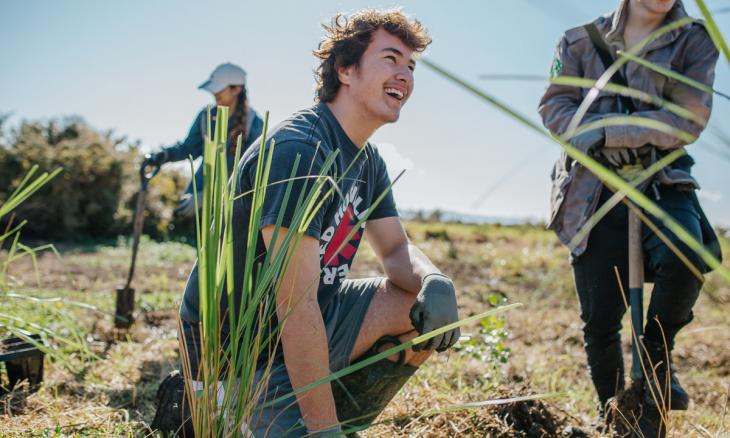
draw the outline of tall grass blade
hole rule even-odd
[[[606,214],[625,198],[625,194],[619,191],[617,191],[602,205],[595,212],[573,238],[568,246],[571,248],[577,247],[588,235],[594,226],[604,218]],[[684,149],[680,148],[667,155],[639,173],[637,177],[629,182],[634,188],[639,186],[653,176],[660,170],[686,154]]]
[[[714,19],[713,15],[707,7],[704,0],[694,0],[700,10],[705,21],[704,25],[710,35],[718,50],[722,52],[728,62],[730,63],[730,48],[719,29]]]
[[[564,397],[566,393],[553,392],[551,393],[545,393],[486,400],[452,405],[439,408],[434,408],[428,409],[419,413],[417,418],[423,418],[441,414],[471,410],[474,410],[486,407],[504,405],[529,401],[546,400]],[[368,426],[352,427],[346,427],[343,433],[350,434],[361,431],[374,426],[391,424],[412,418],[414,415],[408,415],[398,416],[375,422]],[[342,424],[346,426],[348,422],[354,422],[360,420],[360,418],[354,418]]]
[[[689,110],[662,98],[631,87],[627,87],[609,82],[604,86],[603,90],[646,102],[651,104],[658,108],[664,109],[686,119],[691,120],[701,125],[705,125],[705,120],[700,116]],[[591,89],[596,85],[597,80],[585,78],[569,76],[557,76],[550,79],[549,82],[554,84],[572,86]]]
[[[589,91],[574,115],[564,135],[568,138],[572,137],[574,132],[580,125],[589,108],[613,76],[622,66],[629,61],[625,56],[615,61],[614,64],[607,68],[597,81],[595,86]],[[692,17],[687,17],[674,21],[655,30],[626,52],[631,55],[636,55],[649,43],[662,35],[684,26],[694,21]]]
[[[707,93],[713,93],[730,100],[730,96],[711,87],[705,84],[683,75],[639,57],[626,52],[618,50],[617,53],[620,57],[624,57],[634,62],[658,73]]]
[[[522,303],[513,303],[486,311],[447,325],[427,333],[423,334],[401,344],[369,357],[351,365],[341,370],[334,372],[325,378],[306,385],[263,405],[262,407],[270,406],[293,397],[297,394],[307,391],[322,384],[331,382],[363,368],[422,342],[449,331],[480,320],[488,316],[508,311],[518,307],[522,306]]]
[[[652,129],[667,134],[671,135],[687,143],[692,143],[698,138],[692,134],[674,127],[666,123],[655,120],[637,116],[611,116],[583,124],[573,131],[569,137],[566,132],[564,138],[569,139],[582,133],[595,129],[613,126],[637,126]]]

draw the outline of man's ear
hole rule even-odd
[[[350,85],[352,76],[354,74],[354,70],[356,67],[354,64],[346,67],[337,67],[337,71],[338,77],[339,82],[344,85]]]

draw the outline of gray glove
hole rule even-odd
[[[459,320],[454,286],[452,282],[446,275],[435,273],[424,277],[421,290],[418,295],[415,302],[410,311],[410,319],[419,334],[424,334]],[[460,336],[459,327],[416,345],[411,348],[416,351],[435,349],[439,352],[444,351],[456,343]]]
[[[185,193],[181,198],[178,203],[178,205],[174,211],[176,215],[187,218],[195,216],[195,200],[192,193]],[[198,191],[197,198],[198,206],[202,205],[202,193]]]
[[[615,168],[620,168],[626,165],[636,164],[639,159],[636,149],[626,148],[607,148],[603,147],[598,151],[598,155]]]
[[[572,137],[569,141],[572,145],[587,154],[591,154],[595,151],[604,146],[605,142],[605,128],[599,128],[586,131],[576,136]]]

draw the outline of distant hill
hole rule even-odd
[[[417,220],[452,223],[479,224],[525,225],[523,224],[540,225],[544,225],[544,220],[532,217],[504,216],[495,216],[472,214],[453,211],[436,209],[432,210],[426,210],[406,209],[400,211],[401,217],[406,220]]]

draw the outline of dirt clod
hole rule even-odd
[[[643,390],[641,381],[633,381],[627,389],[620,391],[616,397],[609,402],[606,415],[608,430],[613,437],[626,437],[631,436],[632,431],[636,430],[638,418],[641,416],[642,406]]]

